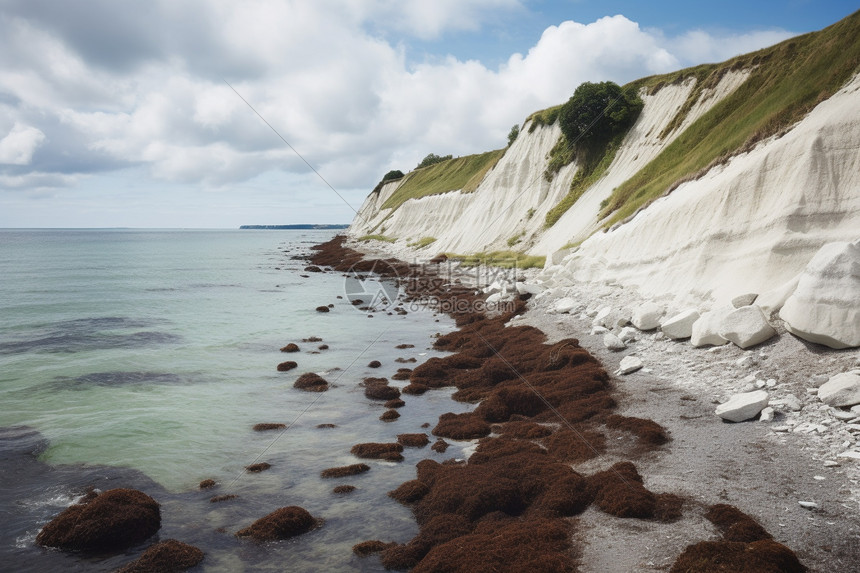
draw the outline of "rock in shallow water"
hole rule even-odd
[[[319,526],[322,522],[315,518],[306,510],[297,506],[290,506],[281,508],[258,520],[248,527],[236,532],[237,537],[250,537],[258,541],[271,541],[293,537],[307,532]]]
[[[142,542],[156,533],[160,527],[161,521],[159,504],[149,496],[137,490],[119,488],[106,491],[100,494],[90,493],[78,503],[69,507],[47,524],[37,536],[36,543],[43,546],[54,547],[65,550],[74,550],[92,552],[106,552],[119,551]]]
[[[119,569],[116,573],[150,573],[154,572],[167,573],[180,572],[195,566],[204,559],[204,553],[197,547],[172,539],[168,539],[150,547],[136,560]]]

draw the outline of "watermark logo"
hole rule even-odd
[[[379,311],[385,311],[396,305],[401,293],[396,269],[383,260],[374,260],[369,268],[364,264],[359,263],[351,267],[347,272],[344,282],[344,292],[349,303],[363,312],[368,310]]]

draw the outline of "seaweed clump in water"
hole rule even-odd
[[[204,560],[204,553],[197,547],[169,538],[150,547],[136,560],[119,569],[115,573],[142,573],[165,572],[172,573],[186,570],[195,566]]]
[[[321,478],[334,478],[358,475],[359,474],[369,471],[370,467],[366,464],[361,463],[344,466],[331,468],[321,471]]]
[[[316,373],[304,373],[295,381],[294,386],[295,388],[312,392],[323,392],[329,390],[329,385],[327,381]]]
[[[351,453],[357,457],[369,459],[380,459],[388,461],[402,461],[403,457],[401,453],[404,447],[398,443],[361,443],[354,445],[351,449]]]
[[[121,550],[144,541],[156,533],[161,525],[161,520],[159,504],[145,493],[131,489],[117,488],[100,493],[90,492],[78,503],[67,508],[46,525],[36,537],[36,543],[43,546],[90,552],[108,552]]]
[[[290,538],[307,532],[322,525],[321,520],[315,518],[306,510],[297,506],[290,506],[281,508],[258,520],[248,527],[240,530],[235,535],[239,537],[250,537],[258,541],[270,541]]]

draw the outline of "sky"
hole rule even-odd
[[[856,0],[725,0],[721,2],[577,0],[113,0],[0,0],[0,227],[235,228],[243,224],[349,223],[369,192],[389,169],[412,170],[427,153],[459,156],[505,147],[510,129],[534,111],[565,102],[581,82],[610,80],[621,83],[706,62],[717,62],[831,25],[858,8]]]

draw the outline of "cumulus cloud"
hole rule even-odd
[[[307,167],[237,96],[225,80],[333,185],[367,192],[389,168],[409,169],[428,153],[463,155],[504,146],[509,128],[533,111],[563,102],[582,81],[614,80],[620,83],[705,60],[717,60],[781,40],[788,34],[778,31],[719,37],[696,31],[671,39],[619,15],[587,23],[569,21],[547,28],[526,53],[512,55],[498,67],[448,56],[426,61],[410,61],[403,46],[386,39],[386,29],[424,39],[455,32],[477,31],[490,20],[526,10],[518,0],[441,0],[437,2],[381,0],[320,1],[316,2],[269,0],[241,3],[224,0],[153,1],[142,4],[128,0],[85,0],[71,4],[40,0],[6,0],[0,24],[5,49],[0,51],[0,127],[8,126],[0,148],[0,186],[21,189],[29,179],[49,185],[53,173],[59,186],[79,175],[105,173],[133,167],[163,181],[220,188],[246,183],[265,173],[307,174]]]
[[[0,140],[0,164],[22,165],[26,165],[30,163],[34,152],[45,140],[45,134],[40,130],[34,127],[15,122],[8,134]]]

